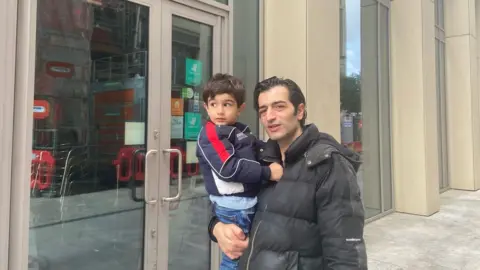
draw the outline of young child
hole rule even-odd
[[[255,145],[257,140],[250,132],[249,127],[236,121],[245,106],[245,87],[239,78],[226,74],[216,74],[206,83],[203,93],[204,107],[208,113],[209,119],[202,128],[198,138],[197,155],[207,191],[213,204],[215,214],[221,222],[237,224],[248,236],[257,201],[257,195],[260,189],[262,180],[278,181],[283,173],[283,168],[280,164],[274,163],[269,166],[263,166],[256,160]],[[238,260],[233,260],[224,254],[222,254],[221,270],[238,269]]]

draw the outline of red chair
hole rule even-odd
[[[194,176],[199,174],[199,163],[195,163],[193,164],[187,164],[187,175],[190,176]]]
[[[173,178],[178,178],[178,171],[176,172],[175,164],[175,160],[179,158],[175,157],[178,155],[177,153],[173,152],[171,153],[170,154],[170,177]],[[181,151],[182,155],[182,168],[184,168],[186,155],[185,150],[180,147],[170,147],[173,149],[177,149]]]
[[[51,187],[52,183],[52,179],[54,175],[55,165],[55,160],[49,151],[45,151],[33,150],[32,153],[33,157],[32,161],[30,187],[32,189],[45,190]]]
[[[119,150],[119,151],[117,155],[117,159],[112,162],[117,168],[117,177],[118,181],[127,182],[128,182],[133,175],[133,152],[137,149],[133,147],[124,147]]]

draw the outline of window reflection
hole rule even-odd
[[[189,269],[196,270],[210,269],[210,240],[206,230],[209,221],[211,206],[200,172],[197,158],[195,154],[197,137],[203,122],[207,119],[207,115],[202,105],[203,84],[212,76],[213,60],[213,27],[196,21],[174,15],[172,19],[172,60],[171,111],[171,148],[180,150],[182,154],[182,196],[180,201],[170,203],[170,218],[168,255],[169,255],[168,269],[177,270]],[[178,191],[179,174],[178,169],[178,155],[171,155],[170,180],[170,196],[175,196]]]
[[[149,8],[123,0],[107,1],[39,0],[37,10],[37,31],[32,162],[30,183],[31,193],[30,245],[29,249],[31,264],[47,264],[50,269],[62,270],[99,269],[141,269],[143,261],[144,218],[142,192],[136,193],[135,187],[143,186],[146,118],[147,112],[147,84]]]
[[[341,139],[343,144],[360,154],[363,162],[358,174],[358,179],[362,192],[367,219],[391,208],[392,195],[391,188],[390,147],[389,76],[388,7],[376,1],[368,0],[340,0],[340,58],[341,90],[340,94],[341,102]]]
[[[259,2],[255,0],[241,0],[233,3],[233,75],[239,78],[243,81],[246,88],[246,108],[239,117],[239,121],[248,125],[253,135],[259,135],[259,125],[257,113],[253,108],[254,100],[253,90],[255,85],[258,81],[259,77]]]
[[[229,4],[229,0],[214,0],[217,2],[227,5]]]
[[[435,37],[436,67],[436,82],[437,100],[438,104],[437,108],[438,114],[438,141],[439,173],[439,184],[440,190],[444,190],[449,187],[448,170],[448,151],[447,147],[446,100],[445,59],[445,48],[446,42],[445,38],[444,21],[445,14],[444,7],[444,0],[435,0]]]

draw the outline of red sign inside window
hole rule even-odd
[[[50,104],[45,100],[34,100],[33,115],[35,120],[36,119],[45,119],[49,116],[50,110]]]

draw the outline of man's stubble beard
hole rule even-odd
[[[298,126],[285,134],[283,137],[276,140],[279,145],[281,149],[281,150],[286,151],[288,148],[301,134],[302,129],[300,125],[298,125]]]

